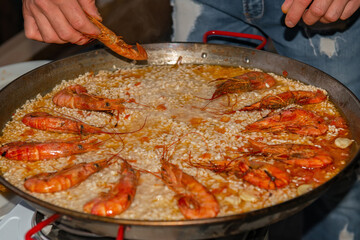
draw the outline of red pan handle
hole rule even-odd
[[[25,240],[37,240],[31,237],[33,236],[33,235],[41,230],[45,227],[53,222],[58,218],[61,216],[58,214],[53,214],[53,215],[41,222],[36,225],[27,232],[25,236]]]
[[[60,214],[53,214],[53,215],[41,222],[36,225],[27,232],[25,236],[25,240],[35,240],[37,239],[32,238],[33,235],[40,231],[45,227],[55,221],[60,217]],[[123,240],[124,230],[124,226],[120,225],[119,224],[118,234],[116,240]]]
[[[116,240],[123,240],[124,238],[124,226],[123,225],[119,225],[118,232]]]
[[[266,45],[267,39],[264,37],[260,35],[249,34],[245,33],[233,32],[216,30],[212,30],[207,32],[203,35],[203,42],[206,43],[207,43],[207,39],[208,37],[213,35],[222,36],[226,36],[244,38],[253,39],[262,41],[262,43],[257,46],[256,49],[261,49]]]

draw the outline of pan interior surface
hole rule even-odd
[[[194,44],[174,43],[170,44],[150,44],[144,46],[149,54],[148,62],[129,62],[119,58],[104,50],[97,50],[50,63],[24,75],[0,91],[0,101],[8,103],[0,105],[1,114],[0,119],[1,129],[10,120],[16,109],[23,105],[27,99],[31,99],[40,94],[44,95],[50,91],[63,80],[72,79],[91,71],[97,73],[102,70],[114,70],[118,68],[152,65],[174,65],[181,59],[181,64],[202,64],[232,66],[242,66],[248,68],[255,68],[281,75],[286,71],[289,77],[327,90],[331,99],[349,122],[349,126],[352,136],[355,141],[351,154],[351,160],[346,168],[339,173],[337,177],[341,176],[344,171],[350,168],[357,159],[360,128],[356,123],[360,116],[360,107],[359,102],[349,90],[336,80],[316,69],[302,63],[273,54],[250,49],[216,45]],[[59,207],[36,198],[9,183],[1,175],[0,182],[33,204],[42,211],[48,214],[55,212],[81,220],[92,220],[98,224],[106,223],[115,225],[120,224],[142,226],[189,227],[207,224],[223,227],[225,223],[229,224],[235,222],[241,226],[240,231],[258,228],[287,217],[299,211],[311,203],[328,189],[337,178],[332,179],[319,187],[303,195],[280,204],[251,212],[215,218],[177,221],[156,221],[146,220],[140,221],[125,219],[116,219],[96,216]],[[63,221],[68,222],[68,218],[64,217]],[[247,227],[242,223],[248,223]],[[77,224],[75,220],[72,224]]]

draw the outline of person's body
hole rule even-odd
[[[287,1],[282,5],[282,0],[263,1],[259,0],[173,0],[174,10],[174,41],[201,42],[204,33],[210,30],[218,30],[256,34],[271,38],[276,50],[280,54],[303,62],[320,69],[338,79],[360,98],[360,59],[356,59],[360,52],[360,44],[353,44],[360,35],[360,27],[359,10],[353,15],[347,14],[343,21],[339,20],[341,12],[331,13],[334,9],[323,10],[324,16],[315,17],[309,13],[311,5],[303,16],[304,7],[296,5],[289,11],[286,4],[306,1]],[[270,227],[270,239],[279,239],[350,240],[360,239],[360,188],[360,181],[355,178],[360,177],[360,173],[351,172],[335,185],[321,198],[305,210],[290,219],[285,220]],[[211,41],[209,43],[219,43],[234,44],[234,40],[226,42],[226,37],[221,40]],[[330,16],[337,14],[332,20],[325,18],[326,13]],[[282,15],[282,10],[288,11],[288,16]],[[291,28],[285,25],[288,20],[292,23],[287,23]],[[306,24],[315,24],[310,26]]]
[[[201,14],[196,17],[194,28],[187,33],[179,29],[184,27],[183,23],[179,24],[175,18],[175,40],[202,41],[202,35],[205,31],[214,29],[265,34],[272,39],[278,53],[304,62],[326,72],[342,82],[356,94],[360,96],[360,81],[356,80],[360,77],[358,57],[353,57],[360,52],[360,45],[355,43],[360,35],[360,21],[358,21],[360,0],[274,0],[270,1],[256,0],[186,0],[182,1],[173,1],[175,10],[183,10],[181,14],[174,15],[176,18],[184,13],[193,12],[202,7]],[[95,0],[23,0],[23,10],[25,34],[28,38],[49,43],[72,43],[82,45],[90,41],[83,33],[91,35],[100,33],[98,29],[88,20],[85,13],[101,19],[95,4]],[[185,6],[184,10],[178,6]],[[287,12],[286,16],[281,12]],[[176,34],[180,30],[180,35]]]
[[[331,23],[324,24],[320,22],[315,22],[311,16],[307,18],[303,17],[295,27],[289,28],[285,24],[289,15],[285,16],[282,12],[281,6],[282,0],[263,1],[261,0],[226,0],[222,1],[212,0],[175,0],[174,3],[175,10],[174,25],[175,26],[174,41],[184,41],[197,42],[202,41],[202,37],[205,32],[211,30],[219,30],[249,33],[261,35],[271,38],[277,52],[282,55],[301,61],[320,69],[336,78],[343,83],[360,97],[360,60],[355,59],[360,52],[360,44],[355,44],[360,34],[360,20],[357,20],[359,16],[360,11],[343,21],[338,21]],[[208,43],[230,43],[230,41],[226,42],[221,42],[211,41]],[[309,26],[304,22],[315,23],[315,25]],[[309,15],[311,5],[309,9],[305,14]],[[297,16],[293,21],[292,22],[299,20]],[[340,19],[334,17],[333,21]]]
[[[278,53],[303,62],[318,68],[331,75],[343,83],[360,98],[360,46],[357,42],[360,35],[360,25],[359,12],[360,0],[267,0],[173,0],[174,10],[174,41],[182,41],[201,42],[203,34],[209,30],[220,30],[258,34],[264,35],[271,38]],[[101,19],[97,11],[94,0],[23,0],[23,6],[25,33],[28,38],[49,43],[64,43],[69,42],[82,45],[89,40],[81,33],[97,34],[98,30],[86,17],[85,12]],[[354,171],[340,185],[335,185],[327,194],[303,212],[305,231],[303,239],[360,239],[360,187],[360,180],[356,181]],[[312,216],[314,212],[319,219]],[[355,180],[355,184],[350,187]]]

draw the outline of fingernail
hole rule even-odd
[[[288,10],[288,8],[285,8],[284,5],[281,7],[282,12],[285,14],[287,14]]]
[[[80,45],[83,45],[89,42],[89,39],[85,37],[82,37],[77,41],[72,44]]]
[[[285,1],[284,2],[281,7],[282,12],[285,14],[287,13],[291,5],[291,2]]]
[[[285,22],[286,26],[290,27],[291,28],[295,26],[295,24],[290,20],[286,20]]]

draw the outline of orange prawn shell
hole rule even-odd
[[[161,175],[164,182],[170,189],[177,193],[179,210],[183,215],[187,219],[192,219],[205,218],[216,217],[220,211],[220,207],[218,202],[214,195],[204,186],[200,183],[193,177],[185,173],[181,170],[175,165],[167,162],[163,162],[161,169]]]
[[[322,102],[326,100],[327,96],[320,89],[315,92],[309,91],[288,91],[284,92],[274,95],[269,95],[264,97],[259,101],[251,105],[243,107],[240,111],[248,111],[266,109],[276,109],[280,108],[285,107],[291,104],[297,104],[301,105],[314,104]]]
[[[262,72],[255,71],[251,71],[238,76],[231,78],[227,78],[221,79],[223,78],[216,79],[216,81],[225,81],[216,85],[216,89],[211,98],[211,100],[215,99],[227,94],[238,93],[250,91],[254,90],[258,90],[272,87],[276,82],[274,78],[270,75],[266,73]]]
[[[87,15],[90,21],[94,24],[100,29],[101,33],[98,35],[92,35],[84,34],[89,37],[97,39],[103,43],[112,50],[118,54],[127,58],[135,60],[147,60],[148,56],[146,51],[142,46],[137,43],[136,42],[137,51],[130,45],[126,44],[122,39],[122,37],[118,36],[112,31],[106,27],[95,18],[89,15]]]
[[[139,179],[140,175],[139,171],[132,168],[125,160],[122,165],[121,175],[119,180],[117,184],[107,193],[91,200],[85,204],[83,208],[85,212],[101,216],[112,216],[120,214],[126,210],[131,204],[135,197],[136,192]]]
[[[107,159],[89,163],[82,163],[73,165],[60,170],[57,172],[48,172],[37,174],[29,178],[25,179],[24,186],[28,191],[40,193],[52,193],[56,192],[63,191],[76,186],[87,179],[91,175],[101,170],[108,165]]]
[[[75,120],[59,116],[55,116],[45,112],[33,112],[28,114],[27,114],[22,118],[22,122],[26,125],[33,128],[45,131],[48,131],[64,133],[70,133],[85,134],[83,135],[94,133],[104,133],[100,128],[89,125],[77,120]]]
[[[324,119],[315,113],[311,111],[297,108],[290,108],[276,113],[270,114],[262,119],[255,122],[246,126],[245,131],[261,131],[278,132],[285,131],[295,133],[302,135],[308,135],[317,136],[322,135],[326,133],[328,129]]]
[[[53,159],[83,153],[90,151],[98,150],[98,144],[96,139],[92,140],[88,140],[74,141],[59,141],[37,142],[24,142],[20,141],[8,143],[0,147],[0,154],[4,157],[12,160],[25,161],[35,161]]]
[[[283,170],[270,164],[266,164],[255,170],[248,171],[248,173],[244,175],[244,180],[248,181],[250,183],[261,188],[266,189],[272,190],[285,187],[286,186],[290,183],[290,177],[288,173],[287,173]]]
[[[277,160],[279,160],[288,164],[295,165],[306,168],[322,168],[333,163],[333,159],[331,155],[325,150],[321,148],[312,145],[298,144],[279,144],[269,145],[251,140],[249,140],[251,147],[254,153],[257,151],[266,156],[268,155]]]
[[[88,94],[86,88],[80,85],[73,85],[61,90],[55,94],[52,100],[54,104],[59,106],[84,110],[103,111],[107,111],[116,110],[120,112],[123,112],[125,108],[123,104],[126,101],[123,99],[110,99],[92,95]]]

